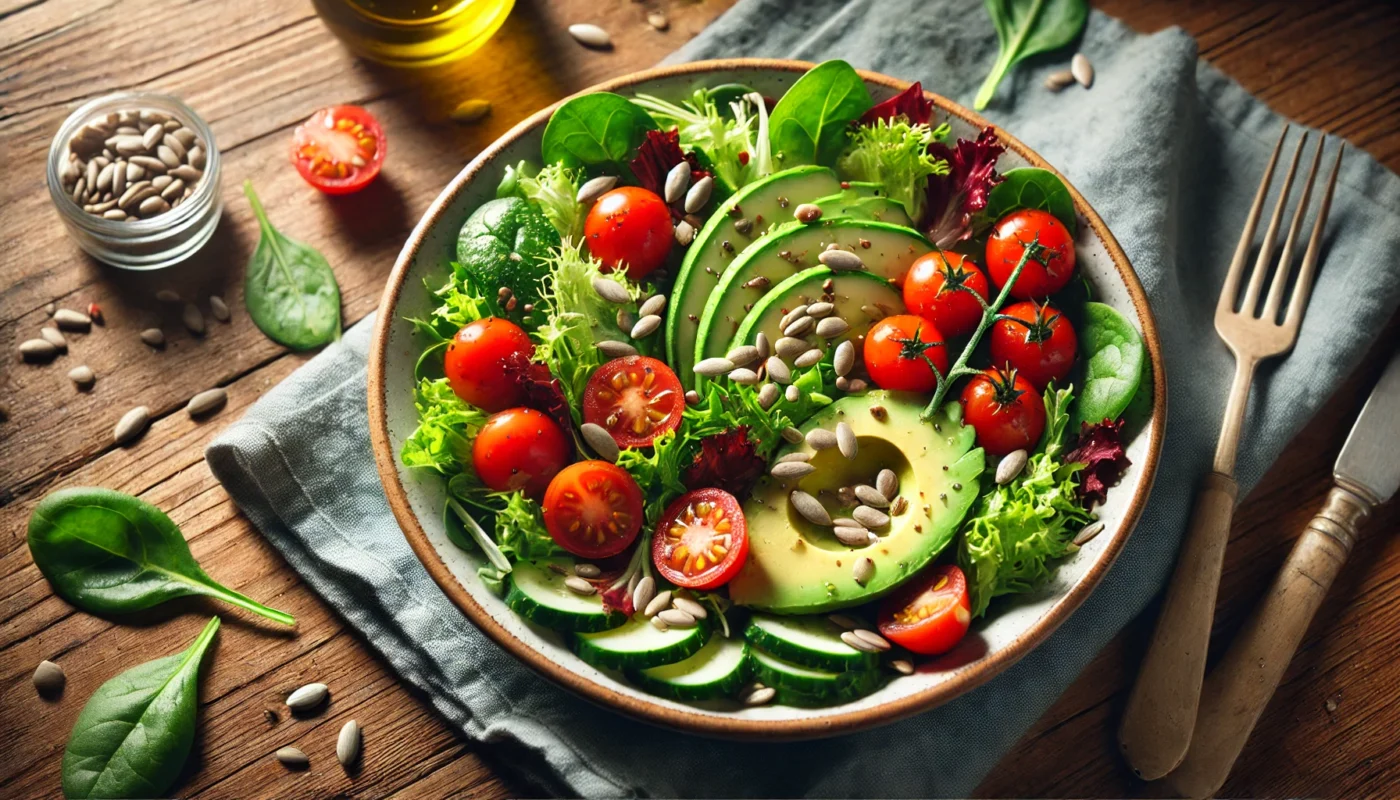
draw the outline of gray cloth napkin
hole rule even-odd
[[[271,392],[208,447],[208,462],[240,507],[309,583],[456,727],[548,792],[592,796],[915,796],[968,794],[1115,633],[1140,612],[1165,579],[1185,525],[1195,482],[1209,466],[1233,361],[1212,331],[1212,309],[1251,197],[1283,120],[1196,56],[1195,42],[1178,29],[1144,37],[1095,12],[1081,46],[1098,70],[1092,91],[1072,87],[1054,96],[1039,87],[1047,71],[1064,67],[1067,52],[1019,66],[1002,87],[988,115],[1061,169],[1105,219],[1125,249],[1153,301],[1167,365],[1169,392],[1167,437],[1150,506],[1114,568],[1090,599],[1051,639],[988,685],[925,715],[860,734],[800,744],[727,743],[661,731],[588,704],[536,676],[480,634],[441,593],[409,549],[382,496],[367,437],[365,357],[371,325],[366,320]],[[1400,180],[1358,150],[1347,154],[1329,227],[1327,256],[1295,351],[1263,368],[1254,391],[1237,473],[1246,492],[1352,367],[1400,301]],[[925,84],[925,88],[968,103],[997,53],[991,25],[978,4],[948,0],[742,1],[673,57],[673,61],[735,55],[834,58]]]

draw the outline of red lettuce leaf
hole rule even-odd
[[[548,416],[558,424],[569,440],[573,425],[571,412],[560,381],[552,375],[547,366],[533,361],[524,353],[516,352],[507,356],[503,361],[503,372],[513,383],[521,389],[525,398],[524,406],[538,411]]]
[[[933,104],[924,95],[921,84],[916,82],[905,90],[891,98],[873,106],[860,118],[859,123],[863,125],[872,123],[878,120],[892,121],[899,117],[905,117],[910,124],[931,124],[933,112]]]
[[[684,161],[690,164],[692,182],[711,174],[703,169],[693,153],[683,153],[680,147],[678,130],[674,127],[668,131],[648,130],[635,159],[630,162],[632,170],[641,186],[663,197],[666,177],[672,168]],[[679,216],[679,212],[672,208],[674,215]]]
[[[630,617],[636,610],[633,603],[632,594],[628,589],[626,582],[616,586],[606,586],[594,581],[600,590],[600,596],[605,612],[619,611]]]
[[[1092,508],[1094,504],[1103,502],[1108,488],[1118,482],[1124,471],[1132,464],[1126,455],[1122,442],[1122,432],[1125,422],[1122,418],[1115,422],[1106,419],[1102,422],[1094,425],[1084,424],[1075,447],[1064,457],[1065,463],[1083,463],[1084,467],[1080,474],[1079,494],[1085,507]]]
[[[724,432],[706,437],[700,441],[701,448],[683,477],[686,487],[691,490],[708,487],[717,487],[739,498],[745,497],[753,484],[765,473],[767,463],[756,452],[745,425]]]
[[[971,236],[972,215],[986,207],[988,192],[1002,179],[995,171],[996,161],[1005,148],[998,140],[993,129],[989,126],[981,132],[974,142],[960,138],[953,149],[938,141],[929,146],[929,153],[948,162],[949,174],[930,177],[927,190],[927,230],[930,240],[940,247],[948,247]]]

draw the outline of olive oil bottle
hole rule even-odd
[[[329,28],[357,55],[394,67],[422,67],[446,63],[472,53],[488,40],[504,22],[514,5],[514,0],[312,0],[317,12]]]

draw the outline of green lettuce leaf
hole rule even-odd
[[[565,553],[554,541],[545,527],[540,504],[519,492],[508,493],[495,493],[494,498],[504,500],[504,506],[496,512],[494,523],[494,539],[503,553],[513,561],[533,561]]]
[[[911,124],[906,120],[879,119],[859,126],[853,131],[851,144],[837,162],[838,173],[846,180],[881,183],[890,198],[902,204],[912,220],[921,219],[924,211],[929,175],[949,175],[949,166],[946,160],[930,155],[928,146],[947,137],[949,128],[946,123],[933,130],[926,124]]]
[[[676,128],[681,146],[686,150],[699,151],[714,170],[716,179],[732,191],[773,172],[774,168],[767,139],[767,112],[762,103],[753,103],[747,97],[730,103],[728,109],[720,108],[705,89],[697,89],[690,100],[673,103],[651,95],[639,94],[631,101],[643,109],[663,128]]]
[[[420,424],[406,441],[401,452],[401,460],[408,467],[430,469],[450,479],[449,490],[453,489],[452,480],[458,481],[454,494],[461,492],[471,493],[480,485],[471,469],[472,447],[475,438],[489,417],[487,413],[461,400],[453,391],[445,378],[433,380],[422,379],[415,391],[415,403]]]
[[[576,199],[581,183],[581,171],[568,168],[560,164],[552,164],[545,167],[534,176],[519,172],[515,182],[519,192],[527,199],[535,203],[564,241],[582,241],[585,215],[584,208]]]

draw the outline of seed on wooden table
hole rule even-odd
[[[814,428],[805,435],[806,443],[815,450],[823,450],[837,446],[837,440],[835,435],[832,431],[822,428]]]
[[[888,508],[889,501],[884,494],[874,487],[866,484],[861,484],[854,487],[853,491],[855,495],[862,503],[875,508]]]
[[[894,471],[887,468],[880,470],[876,477],[875,486],[884,497],[891,500],[898,494],[899,488],[899,481],[898,477]]]
[[[656,593],[656,584],[654,579],[650,576],[643,576],[632,593],[632,598],[634,609],[642,609],[647,607],[654,597]]]
[[[826,339],[834,338],[843,334],[850,330],[850,324],[840,317],[829,317],[819,321],[815,327],[815,333],[818,337]]]
[[[309,759],[305,753],[298,748],[291,746],[286,746],[277,750],[275,754],[276,759],[283,765],[292,769],[303,769],[309,766]]]
[[[796,319],[787,326],[783,328],[782,332],[785,337],[801,337],[811,332],[815,326],[815,320],[805,315]]]
[[[579,43],[592,48],[605,49],[612,47],[610,35],[602,28],[593,24],[573,24],[568,27],[569,34]]]
[[[714,182],[713,177],[705,176],[691,186],[685,195],[684,210],[688,213],[698,213],[706,206],[713,192]]]
[[[852,251],[838,250],[825,250],[819,254],[818,261],[833,271],[856,271],[866,269],[862,258]]]
[[[802,395],[800,389],[794,384],[789,384],[784,391],[784,395],[787,401],[793,403],[800,401]]]
[[[852,511],[852,516],[865,527],[869,529],[885,527],[890,523],[890,517],[883,512],[875,508],[865,505],[860,505]]]
[[[641,339],[651,335],[657,331],[661,325],[663,319],[658,315],[652,314],[641,317],[632,328],[629,334],[633,339]]]
[[[794,218],[798,221],[804,224],[810,224],[819,220],[822,216],[822,209],[816,205],[808,203],[804,203],[798,205],[794,211]]]
[[[227,403],[227,391],[222,388],[215,388],[197,394],[187,403],[186,411],[192,417],[198,417],[210,414],[220,409]]]
[[[858,559],[853,567],[853,578],[859,585],[863,586],[867,584],[874,573],[875,567],[873,560],[868,557],[862,557]],[[859,634],[859,630],[853,633]]]
[[[1094,70],[1092,65],[1088,58],[1082,53],[1076,53],[1071,60],[1071,72],[1076,82],[1087,88],[1091,87],[1094,79]]]
[[[769,358],[764,362],[764,366],[770,379],[780,384],[788,384],[792,381],[791,371],[787,364],[780,358],[774,356]]]
[[[681,246],[688,246],[693,240],[695,236],[695,227],[683,220],[675,225],[674,235],[676,240]]]
[[[810,367],[820,362],[823,357],[823,351],[818,348],[812,348],[802,353],[795,358],[793,362],[795,367],[804,368]]]
[[[164,346],[165,342],[165,338],[163,332],[157,328],[144,329],[140,334],[140,339],[149,346],[159,348]]]
[[[777,340],[775,348],[776,355],[781,358],[786,359],[793,359],[810,349],[810,344],[804,340],[799,338],[785,336]]]
[[[753,370],[745,368],[739,368],[728,373],[727,376],[733,382],[743,385],[756,385],[759,381],[759,375]]]
[[[597,342],[597,348],[602,354],[610,359],[623,357],[637,354],[636,348],[630,344],[622,342],[610,340],[602,340]]]
[[[772,687],[760,687],[742,696],[741,702],[745,705],[753,707],[768,704],[776,697],[776,690]]]
[[[40,334],[41,338],[53,345],[59,352],[66,352],[68,345],[65,337],[55,328],[46,326],[40,329]]]
[[[790,495],[790,501],[795,509],[807,520],[817,525],[830,526],[832,522],[830,515],[821,503],[812,495],[799,490],[794,490]]]
[[[855,631],[845,631],[840,635],[840,639],[851,648],[863,652],[876,652],[876,648],[868,642],[856,635]]]
[[[781,480],[795,480],[811,474],[815,471],[815,467],[808,463],[802,462],[784,462],[774,464],[769,473],[774,477]]]
[[[837,423],[835,430],[836,442],[841,453],[848,459],[854,459],[858,453],[858,442],[853,430],[848,423],[842,421]]]
[[[343,767],[350,767],[357,761],[360,755],[362,735],[360,727],[357,721],[349,720],[341,729],[337,739],[336,752],[337,758]]]
[[[285,704],[293,711],[308,711],[318,707],[324,703],[329,695],[329,688],[325,683],[313,682],[300,687],[292,692],[286,699]]]
[[[57,310],[57,307],[55,303],[51,302],[45,305],[45,312],[48,317],[53,317]]]
[[[209,299],[210,310],[213,316],[220,322],[229,322],[231,318],[231,312],[224,300],[219,295],[212,295]]]
[[[32,339],[21,342],[18,348],[20,354],[26,361],[45,361],[53,359],[59,352],[58,348],[51,342],[44,339]]]
[[[754,345],[758,351],[758,357],[765,359],[771,354],[771,344],[766,334],[760,331],[755,336]]]
[[[664,187],[664,199],[669,204],[674,204],[684,199],[691,183],[691,170],[688,162],[682,161],[669,170],[666,177]]]
[[[591,281],[592,288],[602,299],[615,304],[623,304],[630,301],[630,297],[625,286],[617,281],[600,276],[595,276]]]
[[[600,196],[615,187],[618,181],[617,175],[604,175],[589,180],[581,186],[576,196],[576,201],[581,204],[590,204],[597,200]]]
[[[182,321],[186,328],[192,333],[198,335],[203,335],[206,331],[206,325],[205,318],[196,305],[192,303],[186,303],[182,310]]]
[[[802,442],[804,437],[801,431],[797,427],[789,426],[783,429],[781,433],[782,438],[789,443],[796,444]]]
[[[870,545],[870,532],[863,527],[843,526],[834,527],[833,532],[837,539],[845,545],[853,547],[864,547]]]
[[[1046,76],[1044,83],[1045,88],[1053,92],[1058,92],[1076,82],[1072,71],[1066,69],[1053,72]]]
[[[764,410],[770,409],[778,400],[781,392],[776,384],[770,383],[765,383],[760,389],[758,395],[758,400],[760,407]]]
[[[42,696],[52,696],[60,693],[66,682],[66,675],[60,666],[50,660],[43,660],[37,667],[31,679],[38,693]]]
[[[591,595],[596,592],[596,588],[593,584],[582,578],[575,576],[570,576],[565,579],[564,584],[570,591],[580,595]]]
[[[655,29],[659,31],[664,31],[668,29],[669,25],[669,20],[666,14],[660,11],[652,11],[647,14],[647,22]]]
[[[601,425],[589,422],[583,424],[580,428],[580,432],[585,442],[600,459],[610,462],[615,462],[620,454],[619,446],[609,432]]]
[[[887,651],[891,649],[891,644],[883,637],[873,631],[863,628],[859,628],[852,631],[853,634],[879,651]]]
[[[746,366],[759,359],[759,352],[757,347],[753,345],[743,345],[734,348],[726,354],[725,359],[732,363],[734,367]]]
[[[708,377],[713,377],[733,371],[737,366],[735,362],[728,358],[713,357],[704,359],[694,365],[693,370],[696,374]]]
[[[163,303],[173,304],[181,302],[181,298],[179,294],[173,290],[167,289],[162,289],[155,292],[155,298],[159,301]]]
[[[479,98],[468,98],[457,104],[448,115],[450,119],[460,124],[473,124],[486,118],[492,112],[492,105],[489,101]]]
[[[1073,544],[1077,546],[1081,546],[1087,543],[1101,533],[1105,528],[1105,523],[1102,521],[1095,521],[1085,526],[1074,538]]]
[[[696,623],[696,618],[692,615],[682,610],[675,608],[668,608],[657,613],[656,617],[672,627],[685,628],[695,627]]]
[[[656,294],[644,301],[638,309],[639,316],[644,317],[651,315],[659,315],[666,305],[667,299],[665,295],[660,294]]]
[[[55,311],[53,318],[56,325],[63,330],[82,332],[86,332],[90,329],[92,321],[88,315],[69,309],[60,308]]]
[[[89,388],[95,383],[96,377],[94,371],[89,367],[85,365],[81,365],[72,369],[68,373],[68,378],[78,387],[84,389]]]

